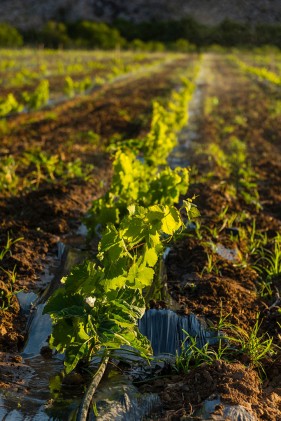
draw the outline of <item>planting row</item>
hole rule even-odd
[[[61,53],[56,53],[51,51],[47,51],[43,53],[39,51],[31,58],[27,51],[25,57],[24,52],[20,55],[12,60],[5,60],[3,57],[0,64],[3,68],[2,78],[4,84],[0,85],[0,117],[4,117],[12,113],[16,113],[25,110],[36,110],[48,104],[50,100],[54,101],[59,99],[72,97],[78,94],[83,94],[94,88],[102,85],[123,74],[133,72],[155,66],[177,56],[166,56],[157,54],[149,56],[148,55],[132,53],[120,53],[116,52],[113,57],[105,53],[91,53],[85,54],[81,53],[78,58],[69,52]],[[26,58],[22,62],[18,61],[20,57]]]
[[[1,150],[0,178],[1,184],[0,207],[3,215],[0,234],[1,246],[5,249],[10,240],[22,239],[10,247],[1,263],[1,294],[2,320],[1,349],[15,349],[21,346],[22,326],[24,322],[15,299],[14,291],[23,288],[34,288],[39,292],[43,287],[38,279],[47,252],[54,253],[58,239],[57,235],[64,235],[68,232],[77,228],[82,215],[90,205],[90,199],[101,195],[107,188],[112,172],[112,167],[109,157],[118,142],[122,143],[122,138],[144,138],[149,130],[152,107],[150,101],[155,97],[158,101],[154,106],[156,119],[156,109],[164,115],[163,107],[171,90],[180,84],[180,76],[188,69],[188,74],[193,75],[196,60],[184,58],[168,64],[158,69],[156,81],[154,74],[142,74],[105,86],[102,90],[53,108],[51,112],[47,110],[13,117],[8,119],[1,135]],[[156,175],[151,169],[149,174],[153,177],[155,186],[174,177],[176,183],[186,178],[186,174],[170,174],[168,170],[158,182]],[[171,108],[180,100],[175,92],[167,107]],[[152,124],[156,135],[157,129],[168,131],[156,121]],[[143,175],[135,173],[135,185],[141,182]],[[178,124],[185,117],[178,115]],[[137,159],[131,155],[129,159],[133,162]],[[171,144],[175,141],[171,135]],[[147,143],[145,153],[148,154]],[[120,151],[118,156],[123,159]]]
[[[145,297],[148,293],[155,277],[159,276],[159,260],[163,253],[165,243],[170,240],[174,234],[185,228],[180,211],[172,205],[178,202],[180,194],[186,192],[188,185],[188,170],[179,168],[172,170],[167,167],[166,159],[176,144],[176,134],[187,122],[187,107],[192,95],[194,83],[186,79],[182,89],[173,93],[166,107],[162,107],[158,102],[154,102],[151,126],[149,133],[144,139],[129,142],[128,146],[124,142],[118,147],[113,164],[113,175],[111,187],[104,197],[94,202],[86,220],[90,235],[95,235],[98,228],[102,233],[96,262],[88,261],[73,269],[71,274],[64,280],[65,286],[58,289],[48,301],[45,311],[51,314],[54,324],[50,345],[59,352],[65,352],[65,364],[67,373],[72,371],[80,361],[89,363],[93,355],[100,354],[105,361],[114,356],[114,351],[125,345],[132,347],[132,352],[147,358],[151,353],[149,341],[138,331],[138,321],[145,311],[146,306]],[[190,199],[189,200],[184,202],[182,207],[188,220],[197,213]],[[87,412],[90,402],[86,401],[82,411]],[[101,366],[105,371],[105,365],[102,360]],[[195,69],[192,79],[197,75]]]

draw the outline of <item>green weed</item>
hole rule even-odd
[[[5,282],[6,288],[0,288],[0,308],[6,312],[11,306],[14,295],[14,286],[16,283],[16,276],[17,278],[16,269],[15,265],[12,271],[7,270],[0,266],[0,270],[5,273],[8,277],[8,281]],[[11,249],[13,245],[24,239],[22,238],[18,238],[13,240],[8,232],[6,243],[0,251],[0,261],[4,261],[3,260],[7,254],[12,255]]]
[[[211,253],[207,255],[207,262],[202,271],[201,274],[206,273],[211,274],[209,273],[213,273],[217,275],[219,274],[219,270],[217,266],[216,267],[216,262],[214,259],[213,253],[212,255]]]
[[[276,237],[273,240],[274,244],[272,250],[267,249],[261,245],[257,250],[255,254],[260,256],[259,257],[253,267],[259,273],[261,278],[260,283],[260,290],[259,292],[262,297],[271,296],[273,295],[272,286],[272,282],[274,278],[280,276],[281,272],[281,234],[277,233]]]
[[[192,369],[197,367],[205,363],[210,364],[214,361],[223,359],[229,347],[223,341],[220,337],[218,341],[218,345],[216,348],[212,347],[207,342],[201,349],[197,344],[197,339],[188,334],[185,330],[183,330],[186,335],[185,339],[181,346],[181,351],[176,353],[175,365],[176,371],[186,374]]]
[[[264,268],[265,271],[268,277],[271,278],[275,276],[277,276],[281,274],[281,234],[277,233],[276,237],[274,239],[274,247],[272,251],[268,250],[265,250],[265,255],[264,260],[266,264]]]
[[[16,282],[17,276],[16,269],[16,265],[13,270],[14,271],[7,271],[0,267],[0,271],[1,269],[8,277],[8,282],[5,282],[5,283],[7,287],[4,289],[0,288],[0,301],[1,305],[0,306],[1,310],[7,311],[11,307],[13,299],[15,294],[14,290],[14,286]]]
[[[247,228],[248,234],[249,234],[248,239],[248,252],[251,256],[259,252],[257,251],[267,245],[268,241],[268,237],[266,232],[264,233],[256,230],[256,221],[254,218],[252,225]]]
[[[229,345],[234,353],[247,356],[250,365],[263,371],[262,360],[267,357],[275,354],[275,348],[273,342],[273,338],[266,333],[260,334],[261,322],[259,319],[259,314],[257,314],[256,322],[252,328],[248,331],[241,327],[227,322],[225,318],[220,320],[217,329],[227,332],[223,336],[229,343]]]
[[[17,190],[19,186],[19,178],[17,174],[17,171],[18,165],[13,157],[9,156],[8,157],[2,158],[0,162],[0,191],[7,191],[11,193],[16,193]]]
[[[7,254],[12,255],[11,248],[12,246],[18,242],[23,240],[23,237],[18,238],[13,240],[10,236],[10,235],[8,232],[6,244],[5,245],[0,252],[0,261],[2,261],[6,255]]]

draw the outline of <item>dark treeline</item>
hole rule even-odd
[[[208,26],[199,23],[191,17],[178,21],[164,22],[149,22],[137,24],[123,20],[119,20],[110,25],[98,22],[82,21],[74,23],[66,23],[51,21],[47,22],[41,29],[32,29],[24,31],[19,30],[7,24],[0,24],[0,47],[19,47],[23,45],[42,46],[49,48],[92,48],[111,49],[117,47],[144,50],[156,50],[160,51],[166,49],[185,51],[199,49],[213,45],[219,45],[223,47],[257,47],[265,45],[273,45],[281,49],[281,24],[277,25],[259,24],[255,26],[226,20],[215,26]]]

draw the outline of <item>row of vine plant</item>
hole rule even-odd
[[[237,57],[233,55],[229,58],[235,63],[236,63],[241,70],[252,75],[256,77],[260,80],[262,81],[266,81],[273,85],[280,87],[281,87],[281,77],[277,74],[269,70],[265,67],[259,67],[250,65],[245,62]]]
[[[26,91],[22,92],[20,100],[16,98],[14,94],[9,92],[5,99],[0,97],[0,119],[10,115],[19,113],[25,110],[28,111],[36,111],[47,105],[50,100],[50,84],[48,79],[44,79],[39,82],[38,86],[28,92]],[[117,77],[130,72],[136,72],[140,67],[140,63],[127,64],[120,59],[115,61],[115,65],[111,67],[110,71],[104,72],[103,77],[99,76],[92,78],[89,75],[80,80],[75,81],[70,75],[67,75],[64,80],[63,92],[66,98],[71,98],[77,95],[81,95],[86,93],[92,89],[112,80]],[[146,68],[150,68],[162,62],[159,60],[153,60],[145,65]]]
[[[160,263],[166,244],[176,234],[185,228],[186,221],[197,215],[198,211],[192,200],[183,201],[181,206],[175,207],[181,195],[187,192],[189,176],[187,168],[169,168],[167,158],[177,142],[177,133],[187,124],[188,116],[187,110],[194,88],[194,80],[198,69],[196,65],[190,79],[182,79],[183,84],[180,90],[174,91],[165,107],[158,102],[153,102],[153,110],[150,130],[146,137],[140,140],[132,140],[115,145],[112,184],[105,196],[94,201],[85,221],[91,236],[101,235],[96,258],[74,267],[71,273],[61,281],[63,285],[54,292],[47,302],[44,312],[51,315],[53,325],[50,346],[60,353],[66,353],[64,362],[66,373],[72,372],[79,362],[89,363],[94,355],[99,355],[102,361],[113,356],[115,351],[125,349],[147,358],[151,355],[151,347],[149,341],[138,331],[138,321],[146,310],[146,296],[159,271]]]

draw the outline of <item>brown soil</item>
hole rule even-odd
[[[200,408],[205,400],[220,399],[222,403],[218,403],[210,419],[229,420],[234,418],[223,417],[223,409],[225,405],[239,405],[246,409],[255,419],[259,419],[276,421],[280,415],[281,403],[280,388],[271,391],[267,390],[263,391],[260,380],[256,372],[237,362],[231,363],[223,361],[216,361],[210,365],[204,364],[197,368],[192,370],[186,375],[175,375],[162,378],[155,382],[153,386],[146,386],[140,389],[147,392],[148,391],[159,394],[163,404],[163,414],[157,413],[153,419],[162,420],[191,420],[202,419],[194,415]]]
[[[213,79],[203,86],[205,98],[216,96],[219,104],[210,115],[198,116],[198,135],[195,143],[204,149],[208,143],[217,142],[226,150],[230,136],[236,136],[247,143],[248,156],[256,175],[262,211],[253,204],[247,204],[239,191],[235,198],[227,190],[224,171],[204,154],[195,154],[193,146],[190,151],[191,165],[198,169],[198,173],[191,181],[188,197],[196,195],[196,203],[201,213],[202,239],[190,232],[181,237],[172,248],[167,261],[168,288],[173,298],[180,304],[182,314],[195,313],[214,326],[221,317],[227,317],[227,321],[248,332],[254,326],[257,314],[260,314],[261,332],[272,334],[275,347],[281,343],[280,327],[281,319],[280,304],[275,295],[260,297],[260,276],[252,267],[255,260],[247,255],[247,245],[241,230],[247,230],[255,219],[257,228],[272,238],[281,227],[281,176],[279,154],[280,118],[271,116],[270,109],[277,93],[257,84],[250,78],[243,76],[239,70],[223,56],[206,55],[202,64]],[[5,244],[8,232],[12,238],[25,238],[12,246],[11,254],[3,261],[4,269],[11,272],[16,264],[17,284],[7,286],[7,277],[3,271],[0,279],[4,298],[14,289],[40,290],[39,275],[43,268],[47,254],[56,252],[58,240],[75,231],[93,199],[103,194],[110,180],[111,164],[105,148],[113,137],[119,140],[142,136],[148,131],[152,99],[165,97],[176,84],[172,72],[187,65],[182,59],[164,66],[156,74],[140,75],[107,85],[83,99],[77,98],[51,109],[10,119],[7,132],[1,138],[0,155],[18,157],[35,148],[57,155],[66,162],[78,156],[85,163],[94,164],[92,181],[75,179],[63,184],[60,179],[54,184],[43,182],[37,190],[22,190],[16,195],[0,195],[0,209],[2,217],[0,228],[0,244]],[[164,410],[151,416],[155,420],[196,419],[196,412],[209,397],[219,397],[221,401],[210,419],[223,419],[223,405],[241,405],[258,420],[281,420],[281,366],[280,349],[276,348],[276,354],[263,360],[264,373],[260,372],[262,381],[246,353],[236,353],[231,362],[217,361],[191,369],[189,373],[166,376],[142,386],[140,391],[159,392]],[[0,311],[2,317],[0,350],[15,352],[23,344],[24,324],[17,301],[13,297],[8,311]],[[245,213],[245,219],[239,225],[237,238],[231,235],[217,216],[227,207],[229,212]],[[221,256],[214,249],[221,244],[231,250],[235,256]],[[100,140],[93,145],[86,140],[89,130],[100,135]],[[209,255],[212,256],[214,266],[206,270]],[[280,288],[280,277],[272,280],[273,287]],[[232,130],[225,130],[226,121]],[[213,230],[216,226],[219,230],[216,236]],[[205,176],[212,171],[213,176]]]
[[[215,75],[211,82],[204,86],[204,99],[216,96],[219,105],[215,107],[210,115],[198,116],[198,135],[190,151],[191,165],[197,168],[198,173],[191,181],[188,196],[196,195],[196,202],[201,214],[200,238],[193,232],[183,236],[174,245],[167,259],[168,287],[171,295],[179,304],[183,314],[195,313],[213,326],[222,318],[247,332],[254,326],[258,313],[261,326],[259,334],[271,335],[276,346],[281,344],[280,326],[281,320],[280,301],[275,293],[275,288],[280,289],[280,276],[272,280],[273,295],[261,297],[259,293],[261,280],[259,274],[249,266],[243,265],[243,258],[247,257],[247,247],[241,232],[252,226],[255,218],[257,231],[267,232],[268,238],[272,238],[281,229],[281,183],[280,144],[277,140],[280,136],[280,117],[273,118],[270,112],[278,92],[257,84],[254,80],[241,74],[240,70],[224,58],[211,55],[204,58],[207,75]],[[153,419],[165,420],[196,419],[196,410],[202,407],[202,402],[210,397],[219,396],[223,404],[240,405],[247,409],[257,420],[281,420],[280,348],[275,348],[276,353],[272,360],[264,358],[264,372],[253,370],[248,356],[242,353],[234,356],[241,361],[232,363],[219,361],[193,369],[185,376],[180,375],[163,378],[142,386],[142,390],[159,393],[163,403],[163,411],[154,415]],[[240,194],[235,197],[229,195],[225,183],[226,175],[223,169],[203,153],[195,153],[199,146],[203,151],[209,143],[218,143],[222,149],[227,150],[228,140],[231,136],[235,136],[247,144],[247,153],[256,177],[262,210],[257,209],[253,204],[247,204]],[[229,233],[217,216],[227,207],[229,213],[246,213],[245,222],[233,224]],[[222,257],[215,250],[220,243],[233,253]],[[219,405],[210,419],[226,419],[223,415],[223,406]],[[208,256],[212,258],[213,267],[208,269]],[[248,256],[248,262],[253,265],[256,259]],[[226,123],[231,126],[230,133],[225,129]],[[243,117],[237,120],[240,124],[235,123],[236,116]],[[231,238],[231,230],[237,236]],[[217,227],[217,232],[211,230]],[[204,175],[204,182],[200,179]]]

